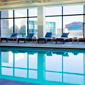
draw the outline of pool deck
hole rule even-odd
[[[0,77],[0,85],[40,85],[42,84],[37,84],[25,82],[16,81],[12,80],[2,79]]]
[[[57,44],[54,42],[50,43],[52,42],[47,42],[46,44],[44,43],[39,43],[39,44],[36,42],[30,42],[32,41],[24,43],[23,42],[17,43],[18,42],[13,42],[9,41],[8,43],[4,42],[0,43],[0,47],[20,47],[33,48],[48,48],[61,49],[81,49],[85,50],[85,42],[78,42],[80,43],[74,42],[75,43],[69,42],[65,42],[65,44],[64,44],[60,42]]]

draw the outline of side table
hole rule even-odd
[[[79,43],[79,38],[75,37],[73,38],[72,39],[72,43],[74,43],[74,41],[78,41],[76,42]]]
[[[35,37],[32,38],[32,44],[34,40],[34,42],[37,41],[37,38]]]
[[[51,40],[51,44],[55,39],[55,37],[52,37]]]

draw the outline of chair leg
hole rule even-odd
[[[2,38],[1,41],[2,43]]]
[[[17,40],[18,42],[19,44],[19,40]]]
[[[45,44],[47,41],[48,40],[45,40]]]
[[[24,40],[24,43],[26,43],[26,40]]]
[[[39,44],[39,39],[38,42]]]
[[[57,45],[57,41],[56,39],[56,43]]]
[[[8,39],[6,39],[6,42],[8,42]]]
[[[63,43],[64,45],[64,40]]]

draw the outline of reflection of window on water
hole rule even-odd
[[[19,52],[18,54],[15,54],[15,67],[23,68],[27,68],[27,53],[23,52]]]

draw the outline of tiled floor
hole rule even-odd
[[[54,41],[53,43],[50,42],[45,43],[47,44],[43,43],[39,43],[39,44],[36,42],[30,42],[32,41],[26,43],[20,42],[21,43],[13,42],[7,42],[9,43],[4,42],[0,43],[0,46],[6,46],[19,47],[38,47],[43,48],[41,47],[50,48],[64,48],[71,49],[69,48],[75,49],[73,48],[78,49],[85,49],[85,42],[78,42],[80,43],[74,42],[72,45],[72,42],[65,42],[65,44],[63,44],[60,42],[57,44],[56,45]]]
[[[2,79],[0,79],[0,85],[39,85],[41,84],[36,84],[25,82],[16,81],[12,80]]]

